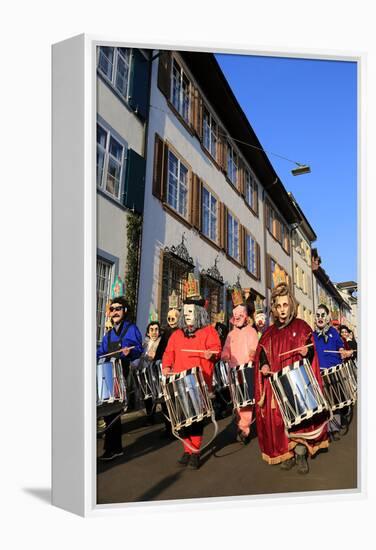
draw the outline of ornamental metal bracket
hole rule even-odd
[[[193,265],[193,258],[190,256],[188,251],[184,243],[185,237],[185,233],[183,233],[181,243],[177,246],[165,247],[164,250],[165,253],[169,253],[179,258],[185,262],[190,264]]]
[[[208,276],[217,281],[223,284],[223,277],[220,273],[218,269],[217,264],[219,256],[217,255],[215,259],[214,264],[212,267],[207,270],[202,270],[201,273],[202,276]]]

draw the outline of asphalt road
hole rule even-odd
[[[269,494],[303,491],[356,489],[357,485],[357,422],[355,413],[348,433],[338,441],[331,443],[329,449],[318,453],[314,458],[309,460],[310,470],[308,475],[298,474],[296,467],[287,472],[281,471],[279,466],[270,466],[261,459],[257,438],[255,434],[249,445],[245,446],[235,441],[236,428],[231,415],[219,421],[217,437],[203,453],[200,470],[190,470],[177,464],[177,459],[182,455],[182,446],[179,441],[160,438],[164,425],[161,417],[157,414],[157,423],[152,426],[146,426],[144,411],[124,415],[122,419],[124,455],[110,462],[98,461],[97,472],[97,504],[103,504],[177,499]],[[214,425],[210,423],[205,427],[204,442],[209,440],[213,433]],[[102,455],[103,439],[98,438],[98,456]]]

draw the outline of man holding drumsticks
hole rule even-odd
[[[205,300],[200,296],[198,282],[191,273],[185,285],[186,298],[183,303],[183,313],[179,319],[178,329],[170,337],[162,359],[163,375],[182,372],[193,367],[200,367],[209,392],[212,392],[212,381],[215,362],[219,359],[221,348],[220,340],[217,332],[214,327],[210,325],[208,314],[204,306]],[[180,465],[187,466],[192,469],[198,469],[200,464],[200,451],[203,435],[203,421],[196,421],[190,426],[182,429],[182,434],[184,453],[178,461]]]
[[[127,320],[128,312],[128,305],[124,297],[118,297],[111,300],[109,308],[109,314],[113,328],[105,334],[102,341],[97,350],[97,359],[106,354],[117,352],[121,360],[123,369],[124,378],[127,379],[129,372],[129,366],[130,362],[140,357],[143,351],[141,334],[136,325]],[[121,436],[121,419],[117,412],[106,417],[106,422],[109,427],[105,430],[104,449],[104,453],[99,459],[109,461],[119,456],[123,455]]]
[[[308,463],[306,458],[307,454],[313,455],[320,449],[328,447],[326,426],[319,414],[308,421],[302,427],[298,426],[293,437],[287,435],[280,409],[273,393],[268,377],[299,360],[305,357],[310,361],[313,373],[321,388],[322,382],[318,362],[314,352],[314,344],[312,340],[312,330],[306,322],[296,318],[296,304],[289,287],[286,283],[280,283],[273,289],[271,297],[271,307],[274,324],[267,329],[260,340],[255,359],[256,374],[256,385],[255,389],[257,433],[263,460],[270,464],[281,464],[281,469],[289,471],[296,463],[300,474],[307,474],[309,470]],[[319,432],[313,439],[309,438],[309,432]]]

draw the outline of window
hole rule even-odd
[[[113,278],[113,264],[97,257],[97,339],[98,343],[101,341],[105,333],[106,309],[106,305],[110,297],[110,291]]]
[[[248,170],[245,170],[245,199],[248,205],[257,213],[258,211],[258,187],[257,183],[253,177]]]
[[[255,240],[246,232],[246,264],[248,271],[254,275],[254,276],[258,276],[257,269],[257,244]]]
[[[238,175],[238,161],[237,156],[232,147],[228,144],[227,151],[227,175],[230,180],[235,187],[237,185]]]
[[[188,199],[188,168],[184,166],[180,159],[175,156],[171,151],[168,151],[168,165],[167,188],[167,203],[175,210],[185,218],[187,218],[188,212],[188,207],[187,203]]]
[[[210,153],[213,158],[217,160],[217,152],[218,130],[217,124],[214,120],[212,116],[207,109],[204,109],[203,120],[203,143],[205,147]]]
[[[172,103],[176,109],[188,124],[190,113],[190,83],[182,68],[180,66],[174,58],[172,70],[172,94],[171,92]]]
[[[229,255],[236,260],[239,261],[239,224],[232,214],[228,213],[228,221],[227,244],[227,250]]]
[[[110,81],[112,85],[119,93],[123,98],[127,99],[128,95],[129,73],[130,75],[130,54],[131,50],[127,48],[101,47],[99,49],[98,62],[98,68],[101,74],[102,74]]]
[[[216,198],[204,187],[202,189],[202,223],[201,225],[203,234],[215,242],[218,240],[217,233],[218,206],[218,202]]]
[[[204,299],[207,300],[207,310],[211,323],[215,323],[215,317],[223,308],[223,288],[222,284],[209,277],[201,275],[200,280],[200,284],[201,294]]]
[[[281,243],[284,250],[288,253],[290,252],[290,248],[289,233],[287,228],[281,221]]]
[[[162,282],[161,307],[161,323],[165,324],[167,319],[168,305],[168,300],[173,290],[175,292],[182,302],[184,298],[184,281],[188,278],[188,274],[194,270],[194,266],[181,259],[170,252],[163,253]]]
[[[106,129],[97,123],[97,186],[113,196],[120,201],[121,183],[125,166],[126,152],[126,147],[112,135],[110,131]]]

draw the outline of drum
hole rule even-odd
[[[301,359],[277,372],[273,373],[269,380],[276,400],[279,406],[280,410],[286,429],[290,430],[293,426],[297,426],[307,419],[324,411],[329,411],[330,407],[325,399],[309,362],[307,359]]]
[[[163,393],[167,408],[172,430],[177,431],[185,427],[189,426],[194,422],[202,421],[206,417],[212,417],[213,413],[212,405],[200,367],[194,367],[185,371],[162,377],[162,385]]]
[[[117,358],[101,358],[97,364],[97,416],[105,416],[126,410],[127,406],[127,395],[121,360]]]
[[[227,362],[222,361],[218,361],[215,365],[213,377],[213,386],[217,391],[221,391],[229,387],[229,375],[228,371],[229,367]]]
[[[149,362],[144,361],[143,364],[144,366],[135,370],[136,380],[141,392],[142,399],[153,399],[155,402],[163,397],[163,392],[161,386],[161,380],[162,376],[161,363],[160,361],[153,362]]]
[[[324,395],[330,406],[333,411],[346,407],[355,403],[355,395],[353,383],[351,377],[349,366],[344,362],[333,367],[322,370],[323,390]]]
[[[357,363],[355,359],[350,359],[345,362],[344,363],[346,369],[347,369],[350,381],[351,386],[352,386],[355,397],[356,397],[357,391]]]
[[[255,401],[254,382],[254,368],[252,362],[229,368],[229,381],[231,398],[235,409],[242,408],[250,405],[254,405]]]

